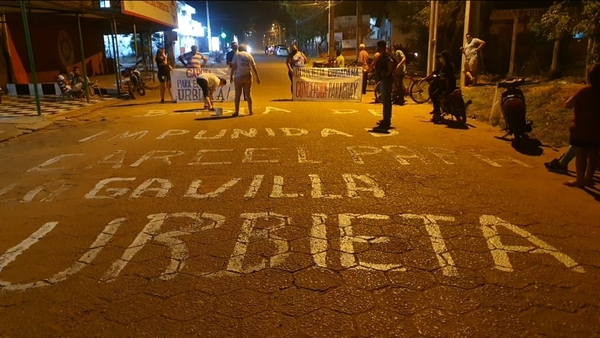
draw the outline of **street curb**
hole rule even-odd
[[[115,98],[110,100],[101,102],[89,107],[85,107],[71,111],[50,116],[46,116],[42,115],[43,121],[39,121],[33,127],[29,124],[23,123],[14,125],[14,132],[0,133],[0,143],[6,142],[24,135],[27,135],[40,130],[44,129],[49,126],[54,124],[55,121],[68,119],[85,115],[110,106],[120,103],[122,100]]]

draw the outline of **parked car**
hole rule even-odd
[[[278,45],[275,50],[275,55],[278,56],[286,56],[286,58],[289,54],[289,51],[287,47],[288,46],[282,45]]]

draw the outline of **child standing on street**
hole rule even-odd
[[[598,164],[598,160],[600,145],[600,64],[595,64],[588,69],[587,80],[588,85],[581,89],[572,97],[566,102],[566,109],[574,109],[573,123],[570,129],[570,144],[575,148],[576,156],[576,170],[577,178],[575,181],[565,182],[565,185],[572,187],[594,187],[593,177]]]

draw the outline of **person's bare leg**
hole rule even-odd
[[[238,81],[234,81],[235,95],[234,103],[235,109],[234,115],[235,114],[239,114],[239,109],[242,92],[243,84],[239,81],[241,80],[236,80]]]
[[[598,148],[592,148],[588,149],[588,153],[587,160],[588,160],[585,177],[585,186],[592,187],[594,186],[594,175],[596,170],[598,166],[599,157],[600,157]]]
[[[564,183],[566,186],[575,187],[580,187],[578,188],[584,187],[585,183],[585,175],[587,164],[588,159],[587,152],[587,148],[576,147],[576,171],[577,179],[573,181],[569,181]]]
[[[244,95],[246,98],[248,106],[249,114],[249,115],[253,115],[253,103],[251,93],[251,89],[252,83],[245,83],[243,86],[243,91]]]
[[[161,102],[164,102],[165,90],[165,84],[166,83],[162,82],[160,84],[160,92]]]
[[[166,89],[167,89],[172,102],[174,101],[174,100],[171,90],[171,82],[169,81],[170,82],[166,82]]]

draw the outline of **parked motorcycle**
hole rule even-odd
[[[513,80],[502,81],[497,84],[497,88],[502,88],[506,90],[501,94],[501,110],[506,123],[505,129],[506,133],[503,138],[509,135],[513,135],[514,141],[518,142],[528,133],[532,131],[533,122],[526,119],[526,105],[524,93],[518,88],[525,83],[525,79],[515,79]]]
[[[440,119],[444,116],[450,115],[454,117],[462,125],[466,125],[467,119],[466,113],[468,106],[472,103],[471,99],[465,102],[460,88],[456,88],[452,93],[448,95],[442,96],[441,101],[440,107],[441,113],[438,117],[434,116],[434,119]],[[440,81],[442,81],[440,77],[436,75],[434,75],[431,81],[431,85],[437,87],[435,88],[440,88]],[[434,91],[431,96],[435,95]]]
[[[146,93],[145,86],[140,72],[137,68],[143,61],[139,59],[133,66],[125,68],[120,72],[123,77],[122,81],[127,85],[127,89],[129,96],[134,100],[136,91],[140,96],[144,96]],[[122,64],[118,66],[123,67]]]

